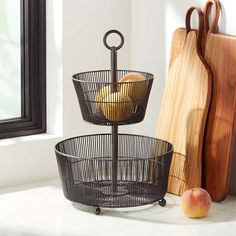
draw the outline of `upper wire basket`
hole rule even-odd
[[[149,73],[129,70],[117,70],[116,78],[118,82],[111,82],[111,70],[101,70],[99,71],[93,71],[81,73],[73,75],[73,82],[81,108],[83,119],[94,124],[103,125],[118,125],[131,124],[141,122],[144,118],[148,100],[153,80],[153,75]]]

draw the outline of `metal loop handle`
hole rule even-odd
[[[111,30],[107,32],[106,32],[103,38],[103,42],[106,48],[110,50],[112,50],[114,47],[116,51],[117,50],[118,50],[123,46],[124,42],[124,37],[121,32],[120,32],[116,30]],[[113,33],[118,34],[120,36],[121,40],[120,44],[119,45],[115,47],[116,46],[109,46],[107,42],[107,37],[111,34]]]

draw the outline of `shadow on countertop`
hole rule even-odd
[[[101,214],[96,217],[114,217],[152,223],[166,224],[183,225],[196,225],[211,224],[223,222],[236,222],[236,196],[228,196],[224,202],[218,203],[213,202],[211,210],[208,216],[203,218],[197,219],[192,219],[185,216],[181,209],[179,205],[179,197],[171,194],[167,194],[165,198],[167,202],[166,207],[160,207],[158,202],[153,204],[138,207],[120,208],[116,208],[112,209],[108,208],[101,208]],[[72,205],[77,209],[91,214],[95,214],[95,207],[73,202]]]

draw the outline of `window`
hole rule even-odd
[[[3,111],[10,108],[11,112],[0,112],[0,139],[5,138],[28,135],[42,133],[46,131],[46,11],[45,0],[0,0],[1,7],[0,12],[3,17],[2,11],[7,11],[7,3],[12,5],[15,2],[14,8],[8,14],[14,14],[14,16],[7,16],[16,21],[12,29],[8,31],[8,35],[17,33],[17,23],[19,26],[19,42],[18,53],[16,50],[18,42],[13,40],[11,41],[2,34],[4,26],[4,20],[0,27],[0,50],[6,50],[6,57],[0,60],[0,68],[6,74],[0,73],[0,82],[6,78],[7,74],[16,73],[17,70],[19,74],[19,80],[17,76],[11,75],[12,79],[17,79],[14,83],[19,87],[19,91],[15,91],[12,95],[10,91],[2,91],[1,95],[6,94],[5,99],[16,100],[16,105],[11,105],[10,101],[4,108],[5,100],[4,104],[0,102],[0,110]],[[16,47],[12,49],[7,48],[7,45],[16,45]],[[15,59],[16,65],[13,69],[11,66]],[[17,58],[19,58],[19,66],[17,67]],[[0,100],[4,101],[1,97],[0,95]]]

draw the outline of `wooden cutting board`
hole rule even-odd
[[[212,99],[206,126],[203,156],[203,179],[202,186],[210,193],[212,200],[220,202],[224,200],[228,193],[232,156],[233,158],[233,147],[235,143],[236,125],[236,111],[235,113],[236,99],[236,37],[217,33],[217,24],[220,12],[219,0],[211,0],[207,2],[204,12],[206,36],[205,43],[203,39],[203,48],[205,47],[204,57],[212,71],[213,77]],[[181,51],[184,44],[186,29],[182,28],[176,30],[173,36],[170,58],[170,68],[173,63]],[[213,5],[215,9],[215,13],[212,25],[209,30],[209,20],[210,7]]]
[[[169,70],[165,85],[159,120],[157,125],[156,134],[157,137],[171,142],[174,146],[174,152],[169,175],[168,192],[180,195],[189,188],[201,186],[202,148],[202,142],[204,131],[205,122],[211,97],[211,77],[208,69],[200,54],[200,49],[201,39],[203,32],[203,12],[198,8],[190,8],[186,16],[186,21],[187,33],[184,45],[179,55],[173,63]],[[190,24],[190,18],[193,10],[197,10],[199,18],[199,32],[191,31]]]

